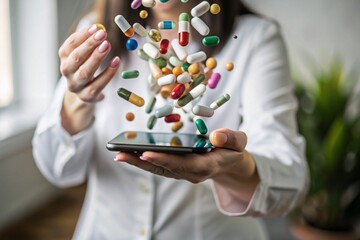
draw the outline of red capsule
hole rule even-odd
[[[189,42],[189,32],[181,32],[178,34],[179,44],[182,46],[187,46]]]
[[[180,121],[181,116],[178,114],[172,114],[165,116],[165,122],[169,123],[176,122]]]
[[[171,97],[172,99],[176,99],[180,98],[183,93],[184,93],[185,89],[185,85],[181,83],[179,83],[179,85],[178,83],[174,89],[173,89],[171,93]]]
[[[166,54],[168,50],[169,44],[169,40],[167,39],[163,39],[160,44],[160,48],[159,49],[161,54]]]

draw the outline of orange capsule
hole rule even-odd
[[[183,122],[181,121],[177,121],[179,122],[174,123],[171,128],[172,131],[175,132],[179,131],[183,126]]]
[[[194,75],[194,74],[198,74],[200,72],[200,68],[198,63],[195,63],[191,64],[188,68],[188,72]]]
[[[172,71],[173,73],[176,77],[183,73],[182,68],[178,66],[176,67],[174,67]]]
[[[161,69],[163,74],[168,75],[169,74],[173,74],[173,71],[170,69],[166,67],[165,67]]]

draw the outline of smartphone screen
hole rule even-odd
[[[108,141],[107,148],[112,151],[130,151],[135,152],[154,151],[174,153],[201,153],[208,152],[212,149],[212,145],[206,136],[191,134],[167,133],[138,132],[134,131],[128,131],[120,134],[109,142]]]

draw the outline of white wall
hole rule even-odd
[[[359,45],[360,41],[360,0],[261,0],[244,0],[256,10],[265,15],[277,20],[282,27],[284,36],[287,42],[293,67],[297,68],[307,62],[307,56],[309,55],[315,58],[321,64],[327,63],[332,56],[340,56],[348,67],[356,63],[358,67],[360,58],[360,49]]]

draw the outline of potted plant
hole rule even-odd
[[[356,239],[354,229],[360,218],[360,120],[359,93],[357,96],[354,91],[357,81],[356,74],[345,74],[344,68],[339,61],[333,61],[325,71],[317,71],[313,74],[314,80],[307,82],[296,80],[296,94],[299,101],[298,120],[300,133],[305,137],[307,144],[306,155],[310,171],[311,181],[309,192],[304,202],[295,215],[301,220],[292,225],[292,234],[299,239]],[[313,229],[312,232],[316,235],[311,235],[308,229]],[[322,234],[326,238],[321,238]]]

